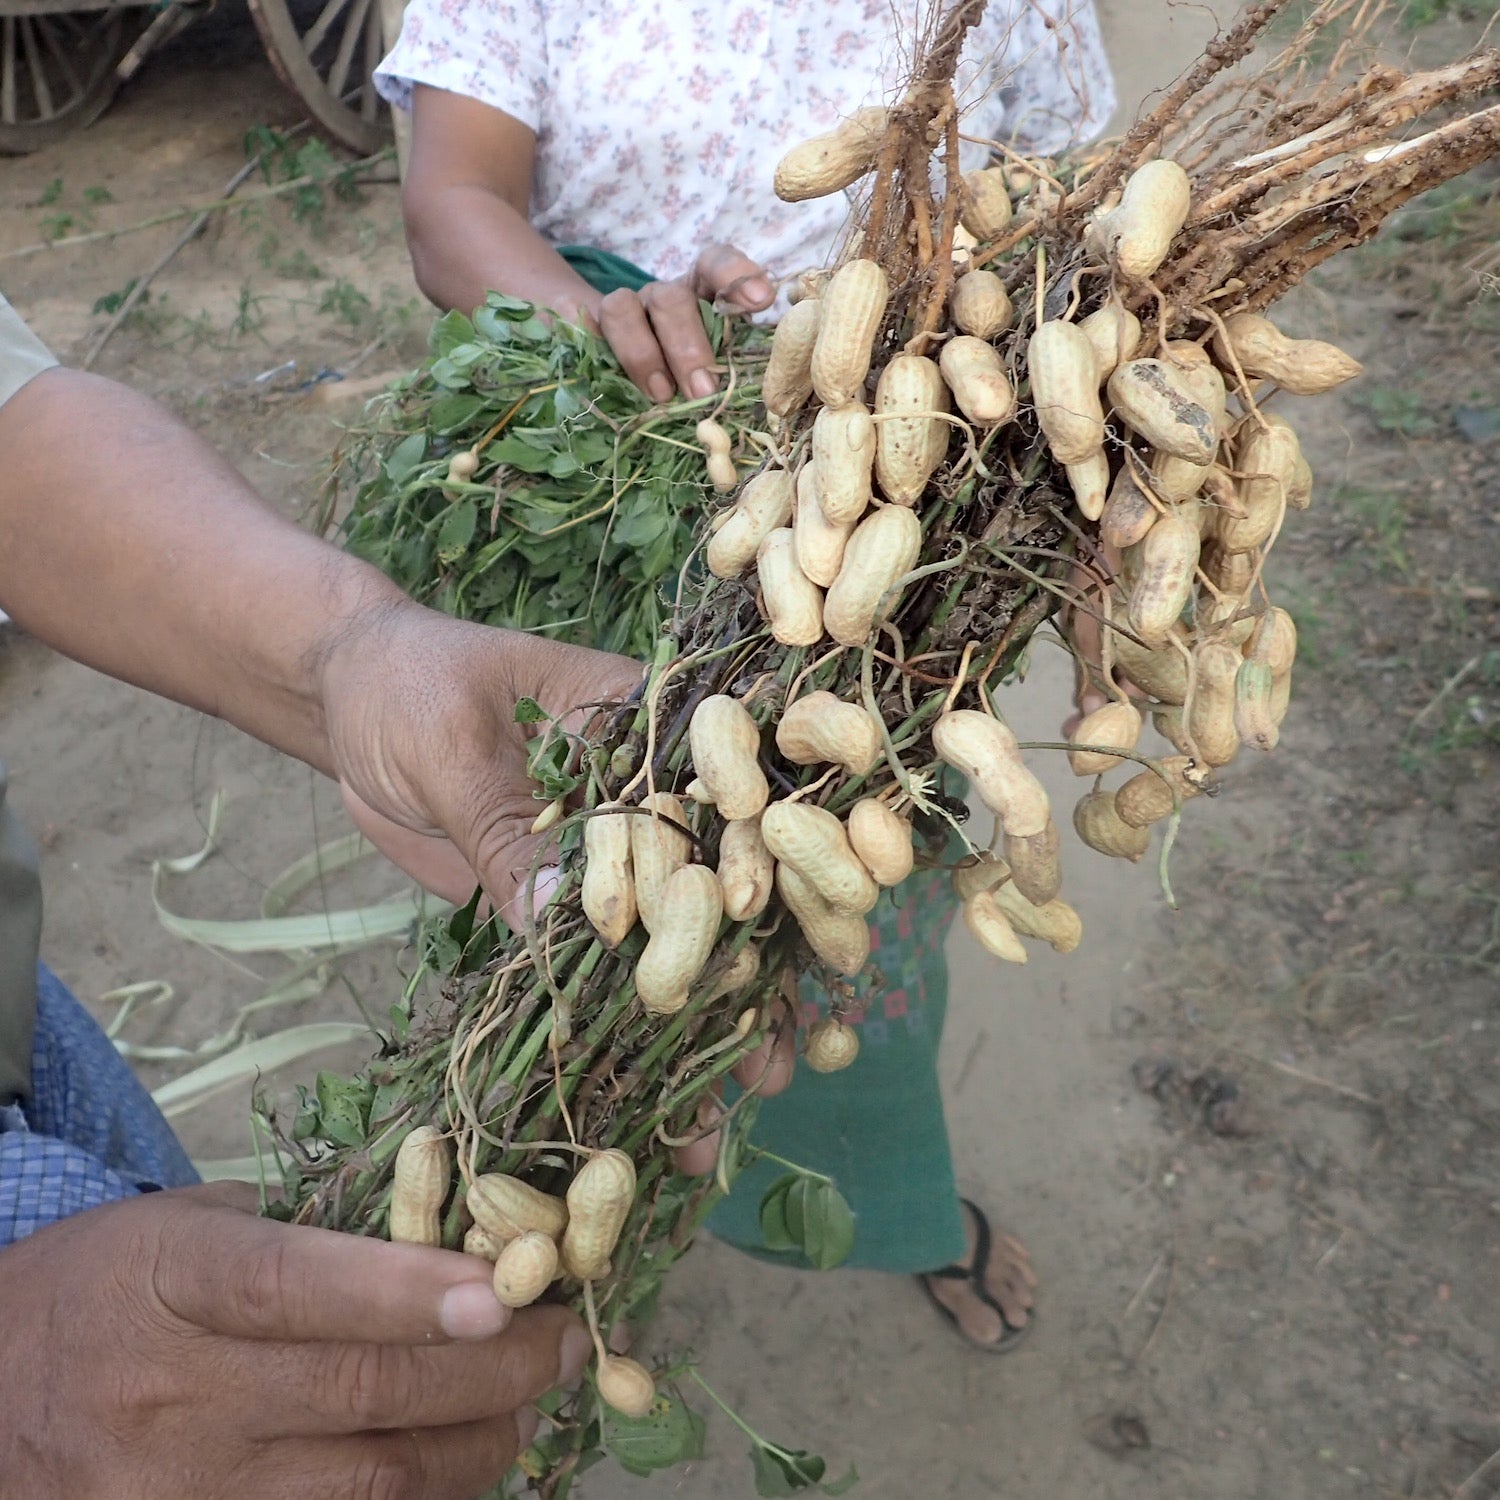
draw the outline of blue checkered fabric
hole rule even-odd
[[[0,1110],[0,1245],[8,1244],[69,1215],[144,1192],[194,1183],[199,1180],[184,1150],[149,1095],[95,1021],[55,975],[40,966],[31,1099]]]

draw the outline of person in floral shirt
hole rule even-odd
[[[772,192],[773,167],[788,148],[866,106],[899,97],[915,42],[887,0],[410,0],[399,41],[375,75],[384,95],[412,115],[412,144],[402,203],[416,280],[437,305],[471,311],[492,289],[523,297],[603,333],[629,375],[656,401],[710,395],[719,384],[697,304],[702,297],[767,320],[784,306],[778,289],[802,271],[831,261],[851,207],[845,195],[787,205]],[[942,944],[955,909],[943,878],[917,876],[871,917],[885,991],[862,1020],[863,1054],[849,1073],[802,1081],[761,1109],[756,1141],[838,1179],[856,1212],[855,1264],[920,1275],[922,1286],[974,1345],[994,1351],[1012,1347],[1029,1322],[1036,1282],[1025,1250],[958,1194],[935,1070],[948,984]],[[987,160],[987,141],[1003,139],[1029,154],[1055,155],[1100,133],[1116,102],[1091,0],[993,0],[969,36],[955,83],[964,112],[966,170]],[[718,1235],[756,1254],[759,1172],[748,1171],[709,1225]],[[603,251],[643,269],[639,285],[596,285],[570,246]],[[822,997],[804,992],[804,1014],[815,1015]]]

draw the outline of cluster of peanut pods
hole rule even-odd
[[[610,1276],[612,1255],[635,1198],[636,1172],[630,1156],[613,1148],[588,1154],[561,1199],[512,1176],[493,1172],[471,1178],[463,1190],[464,1207],[470,1223],[463,1242],[464,1251],[494,1263],[494,1294],[505,1307],[520,1308],[537,1300],[555,1280],[589,1283]],[[448,1136],[425,1124],[409,1131],[402,1139],[395,1158],[388,1230],[391,1242],[437,1246],[442,1243],[443,1211],[455,1187],[453,1151]],[[655,1399],[655,1384],[650,1372],[634,1360],[601,1351],[595,1375],[601,1396],[625,1415],[644,1417]]]
[[[1102,620],[1103,646],[1083,668],[1111,698],[1073,731],[1072,770],[1097,779],[1073,813],[1080,838],[1099,853],[1140,860],[1151,831],[1245,745],[1272,749],[1287,706],[1297,633],[1288,614],[1267,604],[1261,567],[1289,511],[1309,504],[1313,479],[1290,424],[1260,405],[1272,388],[1300,395],[1324,392],[1360,373],[1358,363],[1323,341],[1289,339],[1259,314],[1204,315],[1202,339],[1158,339],[1127,306],[1163,262],[1190,212],[1191,182],[1180,166],[1164,158],[1142,166],[1095,212],[1083,239],[1097,307],[1082,319],[1046,318],[1023,337],[1002,278],[967,261],[1013,221],[1015,195],[1055,192],[1046,164],[984,169],[965,178],[956,273],[938,343],[919,337],[869,377],[891,289],[875,260],[849,259],[828,277],[803,278],[802,295],[777,327],[762,392],[773,436],[816,400],[809,441],[787,444],[713,520],[706,565],[720,579],[752,578],[774,639],[790,647],[863,646],[899,604],[901,582],[921,556],[923,500],[950,455],[966,451],[956,429],[979,439],[1030,411],[1099,548],[1083,605]],[[754,863],[758,904],[725,903],[721,912],[758,916],[774,882],[821,959],[849,974],[866,958],[857,929],[887,871],[903,877],[911,862],[900,795],[861,800],[845,822],[792,799],[746,815],[704,777],[695,720],[696,785],[729,821],[721,864]],[[1005,833],[1006,857],[983,856],[955,878],[970,928],[999,957],[1024,962],[1023,935],[1068,951],[1080,938],[1078,915],[1060,899],[1055,826],[1008,730],[990,714],[947,713],[932,737],[938,757],[968,774]],[[778,169],[777,190],[792,200],[838,190],[869,169],[888,119],[876,109],[793,151]],[[777,745],[794,764],[839,763],[861,776],[880,758],[879,732],[862,707],[823,694],[787,710],[787,724],[838,717],[823,754],[806,756],[802,730],[778,726]],[[1098,780],[1136,751],[1146,710],[1176,752],[1110,791]],[[738,483],[725,434],[708,421],[699,429],[716,489],[726,493]],[[685,1002],[677,963],[660,993],[653,964],[641,996],[647,1007]],[[748,780],[760,740],[747,712],[737,729]],[[983,755],[953,747],[959,723],[984,740]],[[990,796],[981,763],[1014,768]],[[879,819],[879,836],[905,851],[901,860],[869,849]],[[851,870],[847,887],[828,884],[828,861]]]

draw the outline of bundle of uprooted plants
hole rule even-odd
[[[1261,313],[1324,258],[1361,241],[1410,196],[1500,153],[1500,55],[1488,53],[1422,76],[1371,66],[1347,84],[1329,25],[1352,8],[1329,0],[1265,66],[1237,73],[1279,6],[1255,5],[1115,148],[1066,164],[1026,161],[997,146],[998,164],[961,179],[953,65],[982,0],[934,16],[905,97],[793,152],[777,169],[778,192],[803,198],[871,179],[840,264],[812,278],[776,331],[755,420],[763,460],[719,509],[700,484],[702,566],[683,569],[649,675],[633,702],[605,711],[587,737],[538,721],[533,769],[562,884],[522,932],[507,934],[465,912],[429,938],[428,963],[447,978],[441,1005],[399,1023],[386,1058],[308,1103],[289,1144],[294,1205],[302,1221],[465,1248],[493,1259],[503,1299],[563,1298],[584,1309],[599,1341],[596,1373],[522,1461],[527,1482],[558,1496],[602,1449],[643,1470],[692,1452],[701,1431],[679,1398],[686,1367],[652,1373],[608,1350],[610,1330],[640,1308],[746,1154],[754,1088],[708,1126],[700,1109],[722,1078],[787,1018],[780,999],[809,971],[825,982],[832,1010],[801,1042],[807,1066],[824,1072],[856,1061],[858,1029],[846,1023],[881,980],[870,964],[867,913],[916,868],[950,864],[970,930],[1000,961],[1025,962],[1030,941],[1070,951],[1083,934],[1063,891],[1055,816],[1028,760],[1065,752],[1086,789],[1071,816],[1087,847],[1136,861],[1242,750],[1269,751],[1288,703],[1296,630],[1267,594],[1266,554],[1311,497],[1312,479],[1282,408],[1352,378],[1360,366],[1330,344],[1287,338]],[[1062,744],[1021,745],[1005,723],[1009,680],[1036,628],[1051,618],[1105,702]],[[848,1211],[825,1178],[793,1172],[762,1205],[769,1243],[830,1265],[848,1250]],[[498,417],[432,481],[506,505],[516,466]],[[822,1463],[752,1438],[766,1494],[818,1484]],[[677,1174],[673,1149],[710,1128],[719,1132],[718,1172],[706,1180]],[[965,779],[995,824],[967,829],[956,778]],[[1159,759],[1137,749],[1146,713],[1175,752]],[[722,470],[722,435],[698,433]]]

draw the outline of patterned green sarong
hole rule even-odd
[[[943,943],[958,907],[946,876],[925,873],[884,895],[871,916],[872,960],[884,976],[884,989],[864,1015],[847,1017],[860,1026],[861,1052],[851,1069],[824,1076],[799,1067],[787,1092],[760,1105],[752,1142],[779,1156],[832,1177],[855,1213],[855,1240],[848,1266],[907,1273],[931,1271],[958,1261],[967,1248],[938,1080],[937,1059],[947,1007],[948,975]],[[797,1265],[802,1257],[765,1250],[759,1223],[759,1199],[784,1168],[763,1161],[742,1172],[731,1195],[711,1214],[707,1226],[717,1237],[763,1259]],[[653,277],[619,256],[590,247],[566,246],[558,253],[598,291],[639,290]],[[826,997],[807,979],[800,991],[804,1024],[827,1012]]]
[[[885,895],[871,916],[872,959],[886,982],[863,1016],[847,1017],[858,1024],[862,1050],[849,1070],[821,1076],[799,1067],[787,1092],[761,1103],[751,1136],[752,1144],[833,1178],[854,1212],[855,1240],[848,1266],[908,1273],[935,1270],[959,1260],[967,1247],[938,1081],[937,1061],[947,1003],[948,975],[943,943],[958,907],[946,875],[927,872]],[[800,1254],[765,1251],[759,1224],[759,1199],[784,1168],[762,1161],[741,1174],[730,1196],[711,1215],[706,1226],[718,1237],[764,1259],[799,1265]],[[826,998],[805,978],[800,991],[804,1024],[826,1012]]]

